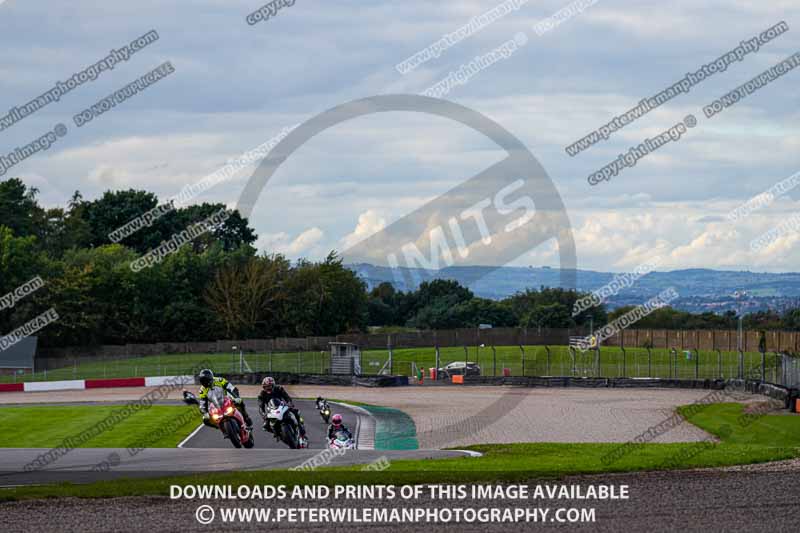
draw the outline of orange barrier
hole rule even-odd
[[[511,372],[510,368],[503,368],[503,376],[505,377],[509,377],[511,376]]]
[[[434,368],[429,368],[429,375],[431,380],[436,381],[438,377],[438,369]]]
[[[464,376],[462,375],[453,375],[452,378],[452,383],[455,384],[463,384],[464,382]]]
[[[794,412],[796,413],[800,413],[800,398],[796,398],[795,401],[795,407]]]

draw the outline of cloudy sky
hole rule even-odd
[[[30,100],[152,29],[160,39],[44,108],[0,132],[0,155],[7,154],[64,123],[69,133],[50,148],[11,168],[1,179],[17,176],[40,190],[41,201],[48,206],[64,205],[75,189],[92,199],[109,189],[148,189],[166,199],[282,131],[344,102],[379,94],[421,93],[467,63],[524,34],[528,42],[442,96],[492,118],[521,140],[546,170],[566,204],[582,269],[625,271],[658,256],[661,270],[698,267],[793,272],[800,264],[800,232],[787,230],[760,252],[751,251],[749,242],[800,211],[800,187],[734,223],[724,217],[732,209],[800,170],[800,125],[798,109],[800,70],[788,73],[710,120],[701,113],[704,106],[800,49],[800,4],[796,0],[656,1],[601,0],[540,36],[533,27],[570,3],[562,0],[517,1],[518,8],[405,75],[395,65],[502,3],[498,0],[412,1],[298,0],[259,24],[249,25],[245,18],[264,4],[253,0],[136,1],[127,2],[0,0],[0,115]],[[462,125],[426,114],[390,113],[356,119],[323,132],[297,151],[278,171],[258,199],[251,221],[261,249],[314,258],[364,239],[503,159],[504,153],[488,139]],[[573,158],[563,148],[631,107],[782,20],[791,29],[753,53]],[[592,187],[586,177],[635,145],[669,128],[689,114],[697,116],[698,126],[608,181]],[[72,116],[169,60],[176,72],[78,129]],[[254,166],[197,198],[235,206]],[[558,266],[558,250],[545,244],[519,257],[513,264]]]

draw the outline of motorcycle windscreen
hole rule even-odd
[[[215,406],[220,409],[222,409],[224,402],[224,398],[225,396],[223,390],[219,387],[215,387],[209,391],[208,396],[209,401]]]

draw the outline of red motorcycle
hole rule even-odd
[[[245,448],[249,449],[254,447],[254,438],[251,431],[247,429],[242,415],[231,400],[220,387],[214,387],[207,392],[210,421],[222,431],[224,438],[229,439],[235,448]],[[199,400],[191,392],[183,391],[184,401],[188,404],[199,405]]]

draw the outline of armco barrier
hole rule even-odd
[[[144,385],[148,387],[167,385],[171,385],[177,383],[186,384],[186,385],[195,383],[195,376],[158,376],[156,377],[148,377],[144,378],[145,382]]]
[[[605,378],[583,377],[501,377],[467,376],[464,381],[464,385],[508,385],[526,387],[550,387],[563,388],[570,387],[593,388],[679,388],[702,389],[722,389],[726,387],[726,382],[722,380],[713,380],[709,379],[701,380],[677,379],[642,378]]]
[[[106,388],[157,386],[180,384],[193,384],[196,379],[192,376],[161,376],[150,378],[125,378],[55,381],[31,382],[8,384],[0,384],[0,392],[41,392]]]
[[[287,385],[307,384],[312,385],[328,385],[374,387],[408,386],[408,376],[361,376],[302,374],[275,372],[269,373],[257,372],[244,374],[225,374],[226,379],[233,383],[257,385],[268,375],[273,377],[278,384]]]
[[[368,377],[358,377],[353,380],[353,385],[365,387],[386,387],[409,386],[409,378],[406,376],[370,376]]]
[[[34,382],[28,382],[24,383],[24,392],[39,392],[65,390],[81,390],[86,389],[85,380],[71,380],[67,381],[56,381]]]
[[[791,401],[798,396],[798,390],[752,380],[728,380],[728,386],[733,389],[763,395],[782,401],[786,408],[791,408]]]
[[[103,388],[126,387],[141,387],[145,386],[145,378],[116,378],[112,379],[100,379],[86,380],[85,385],[85,389]]]

